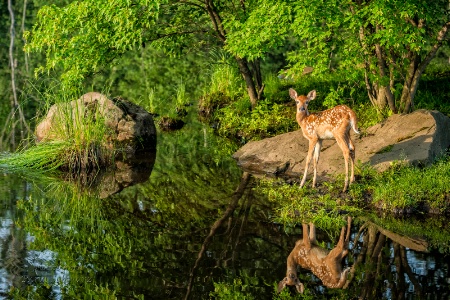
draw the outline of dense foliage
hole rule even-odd
[[[257,8],[249,13],[249,17],[244,20],[233,20],[232,25],[235,30],[231,34],[226,48],[233,53],[249,58],[263,57],[268,48],[283,42],[284,38],[294,36],[297,40],[298,46],[287,54],[292,69],[290,74],[300,74],[305,66],[315,67],[315,73],[327,72],[331,69],[345,70],[349,80],[359,79],[363,75],[369,99],[374,106],[382,111],[387,104],[392,112],[410,112],[414,105],[414,99],[422,73],[435,56],[441,45],[447,41],[446,35],[450,25],[448,14],[448,2],[443,0],[430,2],[417,0],[401,1],[309,1],[305,2],[268,0],[261,2]]]
[[[363,76],[370,101],[378,109],[383,110],[387,104],[392,112],[409,112],[414,106],[414,99],[422,74],[445,41],[450,22],[448,18],[448,3],[442,0],[431,3],[417,0],[401,1],[310,1],[306,2],[269,0],[241,2],[233,1],[142,1],[133,2],[95,0],[75,2],[61,8],[54,6],[43,7],[39,12],[37,22],[32,32],[27,32],[28,41],[27,50],[46,50],[46,64],[40,71],[61,67],[64,71],[61,79],[67,85],[80,84],[84,77],[111,63],[113,59],[131,49],[147,43],[173,54],[187,48],[199,50],[213,46],[222,47],[234,56],[245,83],[253,108],[261,97],[263,89],[260,62],[275,48],[291,43],[295,47],[286,54],[293,72],[297,73],[307,66],[313,67],[316,74],[336,69],[346,70],[349,80],[360,80]]]

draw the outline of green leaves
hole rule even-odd
[[[150,29],[158,17],[160,4],[165,1],[156,1],[142,0],[133,2],[116,0],[112,1],[98,0],[74,2],[62,8],[54,6],[45,6],[39,10],[36,23],[32,31],[25,34],[28,43],[25,47],[26,51],[45,51],[47,59],[46,65],[39,68],[37,72],[61,68],[65,71],[61,78],[65,85],[72,86],[81,84],[85,76],[97,71],[100,67],[108,64],[119,55],[142,43],[143,32]]]
[[[113,63],[115,59],[129,50],[148,44],[173,56],[183,55],[188,51],[199,53],[206,52],[215,47],[221,47],[235,58],[242,58],[249,62],[273,59],[267,54],[282,53],[282,67],[290,68],[290,73],[302,73],[305,67],[314,67],[314,75],[343,70],[350,79],[361,78],[362,72],[366,74],[368,91],[373,105],[384,105],[378,90],[388,88],[390,82],[404,81],[408,77],[419,74],[416,83],[430,59],[425,60],[431,49],[436,50],[442,41],[437,39],[448,19],[447,13],[448,2],[441,0],[432,1],[412,0],[372,0],[360,2],[337,0],[324,1],[320,0],[296,1],[267,0],[253,1],[229,1],[219,0],[203,2],[188,1],[146,0],[127,1],[113,0],[85,1],[73,2],[65,7],[47,6],[39,11],[38,20],[32,32],[24,34],[27,40],[26,51],[44,51],[47,58],[46,64],[37,69],[37,73],[58,69],[63,70],[62,80],[65,87],[81,86],[87,76],[99,72]],[[388,99],[390,109],[394,112],[398,109],[395,105],[408,110],[415,93],[402,93],[399,99]],[[410,71],[411,62],[421,67],[421,72]],[[257,101],[252,87],[249,91],[252,103]],[[246,77],[247,82],[255,81],[257,76],[253,78]],[[385,107],[376,107],[381,111]]]
[[[228,32],[225,49],[231,53],[240,57],[245,57],[251,60],[262,57],[272,48],[282,45],[289,30],[291,19],[291,6],[289,1],[284,1],[267,0],[259,2],[250,8],[247,16],[239,18],[238,16],[232,15],[225,20],[225,26]]]

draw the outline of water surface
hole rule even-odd
[[[286,227],[273,221],[273,205],[256,189],[255,178],[245,176],[230,158],[221,154],[226,146],[206,128],[186,128],[178,132],[160,134],[156,156],[151,159],[136,173],[102,174],[98,177],[62,178],[24,174],[13,174],[5,170],[0,178],[1,203],[0,218],[1,261],[0,276],[0,295],[6,298],[51,299],[93,298],[160,299],[199,299],[220,298],[230,292],[255,299],[280,299],[276,292],[276,285],[285,275],[287,257],[302,234],[302,226]],[[407,299],[448,299],[450,292],[449,257],[450,233],[446,220],[435,217],[418,220],[410,218],[398,219],[368,214],[364,216],[355,216],[352,224],[349,254],[341,263],[352,270],[346,289],[331,289],[324,287],[319,279],[308,270],[299,268],[299,277],[306,289],[304,294],[311,299],[326,298]],[[321,246],[328,249],[333,248],[338,238],[337,232],[328,232],[317,228],[317,238]],[[283,299],[298,297],[292,288],[283,293]]]

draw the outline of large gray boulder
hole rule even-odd
[[[67,125],[68,119],[74,120],[75,126],[83,126],[84,123],[91,118],[99,118],[103,119],[107,128],[108,135],[105,140],[105,147],[109,149],[120,149],[120,153],[130,156],[136,155],[143,151],[151,151],[156,149],[156,130],[153,118],[145,109],[129,101],[119,98],[111,100],[104,95],[96,92],[91,92],[84,95],[77,100],[66,103],[56,104],[51,107],[47,115],[36,127],[36,137],[38,142],[44,141],[63,140],[67,138]]]
[[[356,161],[369,164],[379,171],[384,171],[395,161],[402,161],[412,164],[428,165],[435,161],[440,155],[444,153],[450,145],[450,119],[438,111],[418,110],[410,114],[400,115],[393,115],[381,123],[371,127],[360,135],[351,133],[356,149]],[[250,142],[238,150],[233,156],[237,161],[238,165],[245,170],[255,174],[266,174],[278,176],[297,177],[303,176],[304,162],[308,149],[308,142],[303,136],[300,128],[299,130],[259,141]],[[332,174],[344,172],[344,159],[340,149],[334,140],[324,140],[318,167],[318,175],[323,177]],[[312,164],[309,170],[312,171]]]

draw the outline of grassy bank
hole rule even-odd
[[[281,180],[270,179],[261,181],[260,186],[263,193],[278,206],[276,220],[281,223],[288,224],[299,224],[304,220],[322,223],[327,218],[338,217],[343,211],[357,215],[366,209],[371,209],[388,212],[398,215],[409,214],[440,214],[444,215],[450,213],[450,157],[446,156],[431,166],[421,168],[399,164],[395,165],[386,172],[380,173],[368,166],[359,166],[356,173],[358,179],[349,188],[348,193],[341,193],[343,176],[339,176],[329,181],[319,183],[317,189],[312,189],[309,181],[304,188],[300,189],[298,183],[289,184]]]

